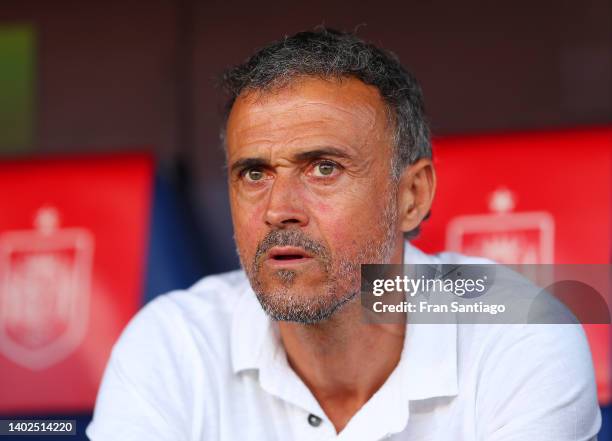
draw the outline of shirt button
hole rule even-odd
[[[322,419],[316,415],[310,414],[308,417],[308,422],[311,426],[316,427],[320,426]]]

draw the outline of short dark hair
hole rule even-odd
[[[398,57],[391,52],[380,48],[359,38],[354,34],[321,27],[311,31],[301,32],[270,44],[260,49],[244,62],[225,71],[222,78],[222,85],[229,96],[226,111],[226,119],[237,97],[246,92],[255,91],[267,91],[287,85],[299,77],[319,77],[325,79],[338,79],[353,77],[377,88],[386,105],[394,132],[393,136],[394,150],[391,172],[394,179],[398,179],[406,167],[420,159],[432,157],[430,130],[426,119],[421,88],[414,76],[400,64]],[[419,226],[405,234],[407,240],[417,236],[420,230]]]
[[[398,179],[405,167],[422,158],[432,158],[429,126],[426,120],[421,89],[414,76],[403,67],[396,55],[364,41],[354,34],[323,28],[319,28],[313,31],[301,32],[270,44],[260,49],[243,63],[229,69],[223,75],[222,84],[229,96],[226,112],[228,116],[237,97],[243,92],[256,91],[265,91],[284,86],[299,77],[308,76],[326,78],[338,78],[353,77],[377,88],[388,109],[394,131],[394,149],[392,175]]]

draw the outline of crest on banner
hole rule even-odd
[[[58,363],[70,355],[81,343],[87,330],[94,245],[93,235],[86,228],[60,228],[60,212],[54,207],[47,206],[39,209],[35,216],[33,229],[8,231],[0,233],[0,354],[22,366],[34,370],[44,369]]]
[[[485,214],[464,215],[453,218],[447,225],[446,242],[447,250],[469,255],[485,257],[500,263],[525,265],[529,264],[554,263],[554,218],[550,213],[543,211],[520,212],[514,211],[516,203],[516,195],[507,188],[499,188],[489,196],[489,206],[490,212]]]

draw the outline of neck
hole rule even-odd
[[[279,322],[281,339],[286,351],[289,364],[309,388],[339,433],[346,425],[350,419],[372,396],[385,382],[399,362],[403,346],[406,327],[405,323],[384,324],[373,324],[363,321],[360,301],[356,298],[327,320],[316,324],[303,324],[291,322]],[[402,263],[403,245],[395,254],[392,263]]]

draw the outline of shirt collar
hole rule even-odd
[[[398,367],[403,374],[405,396],[409,400],[417,400],[445,396],[453,396],[458,394],[457,367],[457,324],[452,322],[447,324],[408,324],[402,354]],[[425,264],[435,266],[445,263],[440,256],[426,254],[408,242],[405,242],[404,255],[404,264]]]
[[[247,280],[241,290],[241,294],[233,313],[231,335],[231,345],[232,365],[234,373],[250,369],[257,369],[261,367],[263,361],[274,357],[275,347],[280,346],[280,341],[274,331],[273,323],[263,310]]]
[[[402,395],[405,400],[419,400],[436,397],[458,395],[457,370],[457,323],[451,324],[416,324],[408,325],[401,358],[396,370],[400,376],[402,384]],[[263,310],[247,280],[241,289],[242,293],[233,314],[231,338],[232,367],[235,374],[250,369],[260,370],[260,379],[270,373],[262,371],[274,366],[275,370],[284,367],[290,370],[285,358],[276,326]],[[435,265],[441,263],[439,257],[426,254],[406,241],[404,253],[404,264],[430,264]]]

